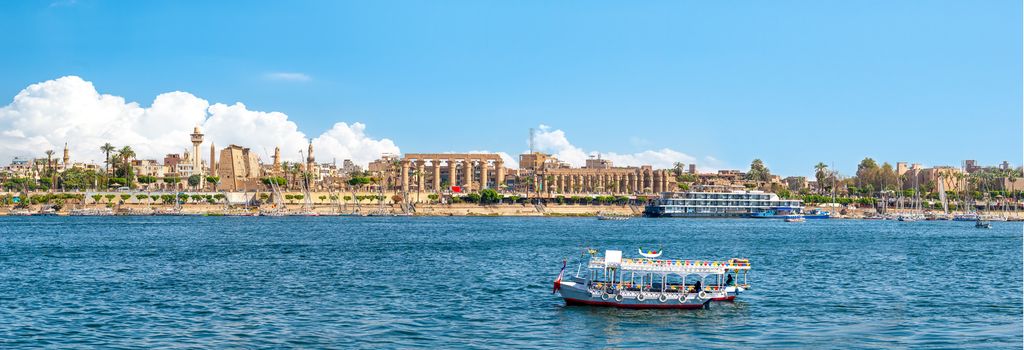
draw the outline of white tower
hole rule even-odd
[[[201,159],[200,146],[203,141],[204,134],[202,134],[200,129],[197,125],[191,135],[191,140],[193,147],[192,155],[194,155],[193,162],[193,172],[194,174],[202,176],[203,170]]]

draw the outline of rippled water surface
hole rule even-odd
[[[0,346],[193,347],[555,347],[611,348],[782,347],[987,347],[1020,348],[1022,344],[1022,224],[997,222],[991,230],[975,229],[970,222],[809,221],[801,224],[752,220],[636,219],[620,222],[578,218],[427,218],[37,217],[0,217]],[[700,259],[751,258],[753,288],[734,303],[718,303],[708,310],[624,310],[590,307],[566,307],[550,290],[563,257],[575,258],[584,246],[635,251],[638,246],[665,246],[666,257]]]

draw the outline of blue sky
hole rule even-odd
[[[318,135],[336,122],[363,123],[369,136],[391,139],[405,152],[490,150],[517,154],[526,148],[527,129],[543,124],[563,132],[574,146],[584,150],[628,154],[667,149],[680,152],[716,168],[747,168],[752,158],[762,158],[775,173],[809,175],[818,161],[834,164],[848,174],[865,155],[881,161],[955,165],[969,157],[990,165],[1005,159],[1019,165],[1022,157],[1021,3],[1017,1],[888,1],[612,2],[594,1],[450,2],[322,1],[280,2],[128,1],[0,1],[0,31],[4,32],[0,62],[0,107],[31,84],[73,74],[94,83],[97,90],[148,106],[160,93],[182,90],[212,102],[243,103],[251,110],[284,112],[307,135]]]

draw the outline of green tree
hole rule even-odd
[[[496,203],[500,201],[502,197],[498,192],[492,189],[485,189],[481,190],[479,195],[481,203],[486,204]]]
[[[131,197],[131,195],[129,194],[121,194],[120,197],[122,201],[126,201],[130,199]]]
[[[815,165],[815,175],[817,183],[818,191],[820,193],[824,192],[823,191],[825,179],[828,175],[827,170],[828,166],[822,162]]]
[[[132,188],[132,181],[134,177],[133,170],[131,164],[131,160],[137,155],[130,146],[124,146],[118,153],[119,158],[123,162],[118,174],[115,175],[122,177],[126,179],[125,185]]]
[[[214,185],[214,191],[218,190],[217,189],[217,186],[220,182],[220,177],[218,176],[206,176],[206,181]]]
[[[104,197],[107,201],[109,204],[115,197],[115,195],[113,194],[108,194],[104,195]]]
[[[187,181],[188,185],[194,189],[199,185],[203,178],[199,175],[192,175],[188,177]]]
[[[745,176],[747,180],[767,182],[771,180],[771,175],[770,171],[763,163],[760,159],[754,159],[751,164],[750,169]]]
[[[104,177],[108,176],[110,172],[109,168],[111,164],[111,154],[116,148],[109,143],[106,143],[100,147],[101,150],[105,155],[106,160],[105,161]]]
[[[93,199],[94,203],[98,203],[103,196],[99,194],[95,194],[90,197]]]

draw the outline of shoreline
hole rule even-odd
[[[310,216],[365,216],[370,213],[382,216],[450,217],[455,216],[478,217],[595,217],[602,214],[615,216],[642,217],[642,207],[635,205],[605,204],[558,204],[536,205],[524,203],[483,205],[461,203],[463,204],[418,204],[405,211],[401,205],[361,205],[357,210],[353,205],[344,206],[324,204],[313,204]],[[70,205],[50,214],[40,214],[41,205],[31,205],[26,209],[35,216],[168,216],[255,216],[262,210],[274,210],[273,206],[254,207],[234,206],[226,206],[222,204],[183,204],[176,213],[172,204],[158,204],[158,205],[124,203],[110,204]],[[846,208],[846,215],[835,214],[828,219],[856,220],[865,220],[865,216],[875,215],[875,209]],[[988,214],[1007,217],[1007,221],[1024,221],[1024,211],[989,212]],[[70,215],[73,209],[108,211],[112,214],[90,215]],[[292,213],[303,211],[302,204],[288,204],[275,210]],[[29,216],[11,213],[15,208],[11,205],[0,207],[0,216]],[[837,208],[809,206],[804,210],[820,209],[837,213]],[[960,213],[952,211],[949,215]],[[894,210],[890,213],[899,213]]]

